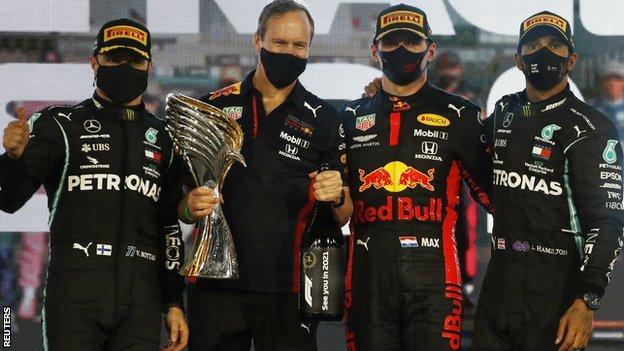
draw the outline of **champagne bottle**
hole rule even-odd
[[[301,316],[308,320],[341,320],[343,316],[344,298],[344,262],[343,239],[341,228],[337,222],[334,214],[332,202],[322,201],[316,201],[302,239],[302,246],[300,252],[300,277],[299,308]],[[322,164],[321,171],[329,169],[328,165]]]

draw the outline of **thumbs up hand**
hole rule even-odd
[[[23,106],[18,107],[18,119],[9,123],[9,125],[4,129],[3,142],[3,146],[6,150],[9,156],[13,159],[19,159],[23,153],[29,141],[29,128],[26,119],[25,110]]]

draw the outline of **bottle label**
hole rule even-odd
[[[327,248],[311,247],[306,249],[302,253],[302,287],[303,287],[301,303],[302,312],[307,315],[314,316],[321,316],[325,315],[334,317],[342,315],[344,300],[344,278],[343,257],[342,248]]]

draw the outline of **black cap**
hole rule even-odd
[[[96,39],[94,46],[93,55],[101,54],[116,49],[128,49],[133,51],[149,61],[151,61],[151,37],[147,28],[143,25],[133,20],[124,18],[107,21],[101,28]]]
[[[520,28],[518,46],[518,52],[525,41],[548,35],[553,35],[559,38],[568,45],[571,51],[575,48],[572,39],[572,33],[570,24],[567,20],[560,16],[548,11],[543,11],[531,16],[522,22]]]
[[[425,12],[416,7],[403,4],[399,4],[385,9],[378,14],[374,42],[379,40],[388,33],[400,30],[405,30],[413,32],[417,34],[423,38],[432,40],[431,35],[431,30]]]

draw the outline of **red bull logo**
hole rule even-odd
[[[460,288],[452,285],[447,285],[445,294],[445,298],[451,301],[452,305],[451,311],[445,318],[443,324],[443,331],[441,335],[443,338],[447,339],[451,350],[459,350],[461,346],[461,337],[462,315],[463,314],[462,307],[462,303],[463,297]]]
[[[432,183],[434,179],[435,168],[431,168],[425,173],[402,162],[398,161],[393,161],[368,173],[361,169],[358,170],[359,178],[362,183],[358,190],[362,192],[372,187],[379,189],[383,188],[390,192],[400,192],[407,188],[414,189],[419,186],[430,191],[434,191],[435,189]]]
[[[409,110],[411,109],[411,106],[406,102],[402,100],[401,100],[397,97],[392,96],[389,98],[393,105],[393,112],[397,112]],[[405,70],[408,67],[404,67]],[[407,69],[406,72],[410,72]],[[416,68],[415,66],[414,69]]]
[[[429,198],[429,202],[425,204],[415,204],[411,197],[399,197],[387,196],[385,204],[378,207],[374,206],[368,206],[362,201],[356,201],[354,205],[354,220],[355,224],[364,223],[383,222],[392,221],[396,219],[403,221],[440,222],[442,221],[443,202],[441,198]]]
[[[212,93],[210,97],[209,96],[209,100],[213,100],[221,96],[227,96],[231,94],[237,95],[240,94],[242,81],[234,84],[225,87]]]
[[[431,185],[431,181],[433,180],[435,169],[432,168],[428,170],[426,174],[410,166],[402,173],[400,178],[399,183],[409,188],[413,189],[419,185],[426,189],[430,191],[434,191],[436,189]]]
[[[380,167],[368,174],[362,169],[358,169],[360,181],[363,183],[359,188],[360,193],[361,192],[373,186],[377,189],[387,186],[392,186],[392,180],[389,172],[385,169]]]

